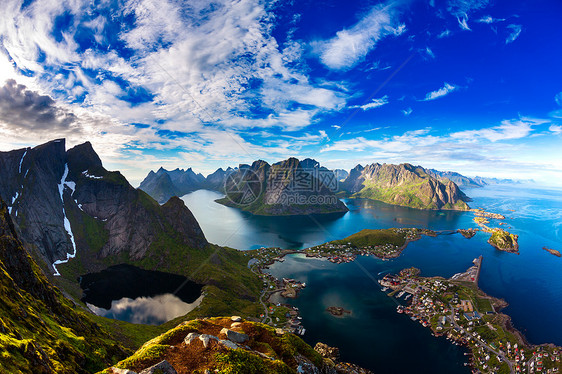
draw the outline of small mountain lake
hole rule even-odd
[[[203,298],[202,291],[203,286],[190,280],[183,276],[157,271],[146,270],[130,265],[123,264],[112,266],[100,272],[83,275],[80,279],[80,285],[84,294],[82,299],[95,314],[106,317],[134,323],[157,325],[186,314],[198,306]]]

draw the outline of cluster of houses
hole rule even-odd
[[[454,283],[435,278],[417,278],[418,271],[414,268],[402,270],[398,275],[387,274],[379,282],[385,292],[390,289],[389,296],[394,296],[400,299],[405,293],[412,296],[411,303],[407,306],[399,305],[396,311],[410,315],[411,320],[418,321],[425,327],[431,327],[435,335],[444,335],[455,344],[463,344],[469,346],[472,352],[471,362],[475,373],[496,373],[502,365],[508,365],[515,373],[538,373],[555,374],[560,372],[560,352],[559,348],[549,346],[533,347],[519,347],[517,343],[513,343],[506,339],[490,338],[484,333],[488,328],[492,333],[502,328],[485,320],[468,295],[468,291],[461,292]],[[467,279],[474,276],[474,269],[470,271],[457,278]],[[484,314],[495,314],[495,312],[488,312]],[[501,335],[491,334],[497,337]]]

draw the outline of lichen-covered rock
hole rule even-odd
[[[220,332],[221,335],[225,335],[228,339],[232,341],[240,344],[246,342],[249,338],[247,334],[241,333],[225,328],[223,328]]]
[[[171,364],[165,360],[162,361],[146,369],[141,371],[139,374],[177,374],[177,371],[173,368]]]

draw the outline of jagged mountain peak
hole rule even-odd
[[[184,219],[172,223],[173,218],[167,216],[160,206],[142,191],[134,189],[119,171],[110,172],[103,168],[101,160],[89,142],[81,144],[66,151],[64,138],[43,144],[27,150],[18,150],[10,152],[0,152],[0,165],[11,165],[6,168],[0,168],[0,196],[8,200],[10,212],[26,242],[37,251],[46,263],[54,266],[48,270],[57,273],[54,265],[66,262],[81,250],[93,250],[101,257],[125,253],[131,258],[140,259],[149,253],[152,243],[164,232],[193,236],[183,241],[195,249],[207,243],[197,222],[187,207],[178,207]],[[93,239],[91,230],[96,232]]]
[[[75,173],[81,173],[89,170],[91,171],[95,171],[103,167],[102,162],[100,158],[93,148],[92,144],[90,142],[86,142],[72,148],[67,151],[67,161],[71,170]]]

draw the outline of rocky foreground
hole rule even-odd
[[[141,374],[164,373],[170,374],[195,373],[245,373],[249,374],[282,373],[370,374],[370,371],[351,364],[338,362],[339,350],[320,343],[314,349],[297,336],[264,324],[248,321],[236,316],[231,317],[205,318],[182,323],[175,328],[143,345],[136,353],[112,367],[103,371],[104,374]]]

